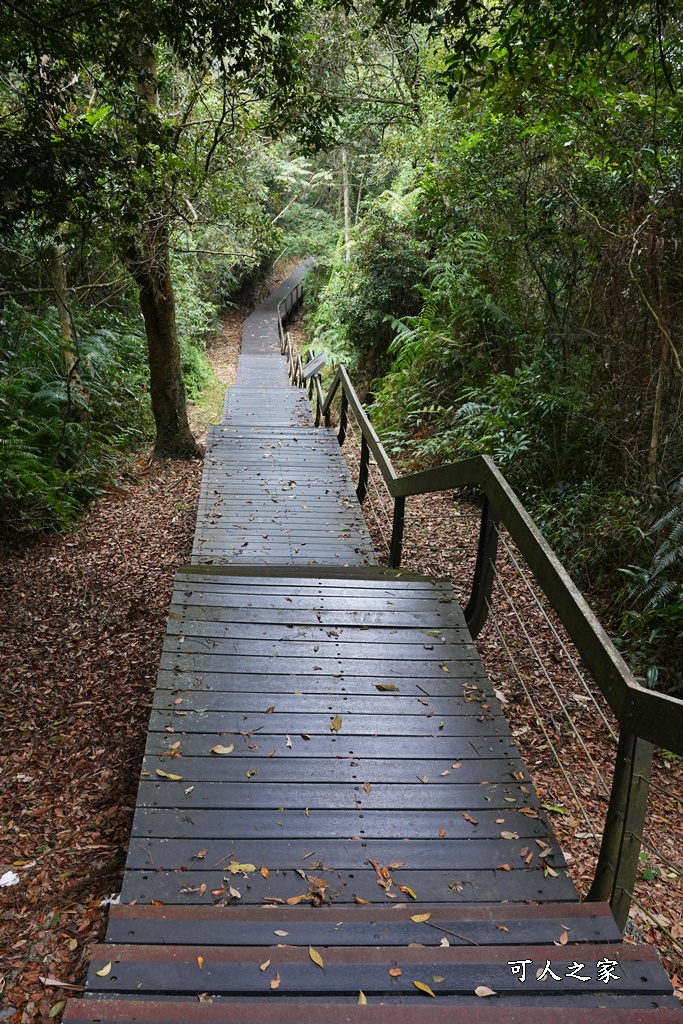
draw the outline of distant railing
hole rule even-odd
[[[293,384],[299,386],[303,380],[302,360],[299,354],[295,352],[292,343],[290,332],[285,330],[285,326],[292,312],[300,307],[303,299],[303,283],[299,282],[278,304],[278,326],[281,354],[286,356],[288,373]]]
[[[341,446],[346,440],[351,412],[360,433],[357,494],[361,504],[366,499],[371,459],[381,475],[393,505],[388,563],[398,569],[402,558],[406,498],[452,489],[474,489],[481,495],[481,515],[478,544],[470,594],[463,614],[474,639],[489,618],[501,528],[520,554],[575,647],[617,721],[619,731],[614,774],[594,878],[587,900],[608,901],[622,930],[626,924],[638,867],[649,788],[653,745],[683,756],[683,701],[640,686],[568,574],[499,469],[488,456],[479,456],[402,477],[396,472],[343,366],[337,369],[326,397],[323,393],[319,373],[306,380],[306,364],[315,358],[311,349],[306,362],[288,355],[293,383],[307,386],[316,407],[316,425],[332,426],[332,406],[339,392],[337,436]]]

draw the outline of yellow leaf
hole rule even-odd
[[[307,806],[305,809],[305,816],[309,817],[309,809]]]
[[[354,900],[357,904],[364,905],[369,905],[370,901],[366,900],[354,895]]]
[[[174,774],[168,773],[160,769],[156,769],[156,775],[174,781],[180,781],[182,778],[182,776]]]
[[[309,944],[309,956],[312,961],[321,968],[324,969],[324,964],[323,959],[319,952],[311,946]]]
[[[417,899],[416,893],[414,891],[411,887],[403,885],[399,885],[398,888],[404,893],[408,895],[413,899]]]
[[[112,966],[112,961],[109,961],[106,965],[96,972],[97,975],[103,977],[107,976],[111,972]]]
[[[276,977],[270,980],[270,987],[272,991],[280,987],[281,979],[279,973],[276,973]]]
[[[265,971],[270,965],[271,964],[271,960],[269,959],[259,966],[261,971]]]
[[[66,1000],[60,1000],[52,1005],[48,1013],[48,1018],[53,1018],[57,1016],[64,1008],[66,1004]]]
[[[211,748],[209,752],[214,754],[221,755],[225,755],[231,753],[234,749],[234,743],[226,746],[219,744]]]
[[[379,684],[375,684],[376,688],[381,691],[397,691],[400,689],[396,685],[389,683],[383,683]]]
[[[197,963],[200,970],[204,967],[203,966],[204,958],[200,955],[198,956],[197,957]]]
[[[363,993],[361,989],[358,994],[357,1004],[362,1005],[367,1005],[367,999],[364,993]]]
[[[495,991],[488,987],[483,985],[476,987],[474,991],[476,995],[483,998],[498,995]]]
[[[342,717],[338,714],[330,724],[329,726],[331,730],[332,730],[338,733],[342,726]]]
[[[440,976],[434,975],[433,977],[432,975],[432,980],[436,983],[442,983],[446,980],[444,978]]]
[[[432,916],[430,911],[427,913],[419,914],[411,916],[411,920],[417,923],[421,923],[427,921]]]
[[[413,981],[414,986],[426,994],[434,998],[436,998],[435,994],[429,985],[425,983],[418,981]]]
[[[269,871],[267,867],[263,866],[260,868],[260,872],[263,877],[267,879],[269,878]]]
[[[70,951],[75,951],[78,946],[78,940],[75,938],[71,938],[68,942],[68,947]]]

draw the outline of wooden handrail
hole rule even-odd
[[[476,486],[489,502],[488,520],[492,510],[504,525],[572,640],[622,728],[648,741],[683,756],[683,700],[647,689],[639,684],[556,555],[493,460],[483,455],[405,476],[397,474],[368,417],[344,367],[339,366],[322,407],[322,415],[328,419],[332,402],[340,386],[394,501],[410,496]],[[400,539],[394,537],[392,547],[399,555],[392,563],[396,568],[400,564]]]

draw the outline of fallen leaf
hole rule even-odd
[[[369,905],[370,901],[366,900],[354,895],[353,899],[354,899],[355,903],[359,904],[360,905]]]
[[[155,769],[156,775],[161,777],[166,778],[172,781],[180,781],[183,777],[179,775],[168,773],[160,769]]]
[[[495,927],[499,930],[506,932],[506,933],[509,932],[509,928],[506,926],[500,924],[496,924]]]
[[[264,878],[268,879],[269,877],[269,871],[267,867],[263,866],[262,865],[260,869],[260,873]]]
[[[413,981],[414,986],[426,994],[434,998],[436,998],[435,994],[429,985],[425,983],[418,981]]]
[[[270,965],[272,960],[268,959],[265,962],[259,966],[261,971],[265,971]]]
[[[568,935],[567,931],[563,931],[560,937],[559,941],[560,945],[565,945],[568,941]]]
[[[435,983],[443,983],[445,980],[445,978],[440,976],[434,975],[433,974],[432,979]]]
[[[275,977],[270,980],[270,989],[273,990],[278,989],[281,983],[281,978],[279,973],[276,973]]]
[[[512,869],[508,863],[502,863],[504,864],[499,864],[496,868],[496,870],[500,870],[509,871]]]
[[[369,795],[371,791],[371,784],[368,782],[364,782],[363,787],[364,791]]]
[[[428,913],[424,913],[411,916],[411,920],[417,923],[421,923],[427,921],[432,916],[431,912],[426,912]]]
[[[449,947],[450,945],[448,938],[445,936],[443,936],[440,941],[439,945],[442,947]]]
[[[324,969],[324,964],[323,959],[319,952],[311,946],[309,945],[308,949],[309,951],[309,956],[312,961],[321,968]]]
[[[111,972],[112,966],[112,961],[107,962],[100,970],[96,971],[96,975],[103,977],[107,976]]]
[[[445,828],[441,828],[440,830],[439,828],[439,836],[443,838],[444,837],[447,835],[447,832]]]
[[[342,726],[342,717],[338,714],[329,724],[329,728],[338,733]]]
[[[67,989],[77,991],[83,991],[85,986],[74,984],[64,982],[50,976],[44,977],[40,975],[39,980],[45,987],[54,987]],[[111,969],[111,963],[108,968]]]
[[[399,885],[398,887],[401,891],[415,900],[417,899],[416,893],[414,891],[411,887],[404,885]]]
[[[287,905],[293,906],[297,905],[301,902],[306,899],[306,895],[304,894],[288,898],[286,901]]]
[[[359,990],[357,1004],[362,1005],[367,1005],[367,999],[365,995],[362,990]]]
[[[248,770],[246,773],[246,777],[249,779],[255,775],[258,774],[258,768],[253,768],[255,769]]]
[[[274,930],[274,934],[279,936],[282,937],[287,936],[289,933],[287,931],[278,929],[279,930]]]
[[[78,945],[78,940],[75,938],[71,938],[68,942],[68,946],[69,950],[73,952],[77,949]]]
[[[474,991],[476,995],[483,998],[497,995],[497,992],[486,986],[483,985],[476,987]]]
[[[223,755],[231,753],[234,749],[234,744],[230,744],[229,746],[225,746],[220,744],[218,744],[211,748],[209,752],[215,754],[219,755]]]
[[[382,683],[378,684],[374,684],[377,689],[381,691],[397,691],[400,689],[396,685],[389,683]]]
[[[66,1005],[66,1000],[60,1000],[52,1005],[48,1013],[48,1018],[54,1018],[63,1010]]]
[[[513,839],[520,839],[518,833],[506,830],[500,833],[502,838],[510,840]]]
[[[197,963],[200,970],[204,967],[203,966],[204,959],[201,955],[197,955]]]
[[[292,748],[292,741],[290,736],[286,734],[286,747],[291,748]]]
[[[398,967],[394,968],[390,968],[388,972],[391,977],[397,977],[402,975],[402,969]]]
[[[478,825],[478,821],[472,817],[472,816],[465,812],[464,811],[462,815],[466,820],[474,825]]]

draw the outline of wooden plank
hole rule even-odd
[[[186,738],[182,736],[154,737],[153,742],[168,751],[170,742],[180,739],[181,744],[177,751],[182,757],[161,757],[154,753],[145,754],[141,769],[153,775],[156,768],[183,774],[194,782],[243,782],[245,775],[244,758],[251,760],[260,753],[258,764],[259,773],[253,780],[268,783],[296,783],[313,779],[320,785],[358,780],[372,784],[405,784],[427,777],[428,782],[420,788],[480,785],[484,779],[494,784],[508,785],[521,775],[526,791],[523,798],[530,803],[538,799],[529,786],[529,775],[521,759],[467,759],[457,762],[461,767],[454,770],[450,760],[363,759],[361,763],[351,758],[309,758],[268,756],[273,748],[259,742],[257,751],[247,748],[254,745],[253,741],[240,737],[231,756],[210,755],[206,746],[204,756],[188,756],[186,752]]]
[[[544,817],[531,818],[515,809],[505,812],[505,823],[497,823],[496,819],[503,816],[496,810],[479,810],[474,824],[459,811],[401,809],[399,814],[389,810],[343,810],[310,808],[307,815],[303,808],[292,807],[275,810],[224,810],[183,808],[181,783],[168,782],[178,791],[179,805],[177,810],[137,806],[133,826],[133,836],[182,837],[201,836],[205,839],[216,839],[226,835],[239,839],[255,838],[338,839],[349,842],[356,835],[366,840],[375,839],[413,840],[428,837],[438,838],[442,829],[451,839],[488,838],[507,838],[501,834],[507,831],[515,840],[540,838],[552,845],[556,841]]]
[[[205,942],[211,945],[257,946],[270,944],[276,928],[287,930],[287,944],[291,946],[380,946],[419,943],[433,944],[434,940],[448,933],[450,945],[460,945],[475,942],[479,945],[535,945],[552,944],[568,933],[572,949],[579,943],[621,943],[621,935],[607,905],[574,903],[537,905],[509,904],[454,906],[435,905],[429,908],[429,923],[412,921],[413,908],[400,906],[355,907],[342,916],[337,906],[322,906],[313,914],[308,906],[282,907],[228,907],[119,905],[110,908],[108,942],[137,943],[162,942],[167,935],[171,943]],[[183,923],[170,931],[167,922]]]
[[[642,1008],[635,1008],[631,997],[629,1007],[602,1005],[598,1013],[594,1007],[573,1005],[568,1011],[556,1003],[530,1007],[524,1003],[502,1006],[481,1005],[482,1000],[463,999],[458,1006],[439,1002],[429,1003],[429,1024],[529,1024],[530,1015],[534,1024],[680,1024],[680,1013],[670,998],[659,998],[654,1002],[655,1007],[669,1006],[673,1008],[653,1008],[653,1001],[645,996]],[[242,1002],[230,1005],[230,1024],[425,1024],[425,1003],[415,1001],[411,1004],[395,1005],[384,1000],[381,1005],[353,1005],[351,1000],[335,1005],[330,997],[324,1002],[304,1003],[262,998],[257,1002]],[[140,1001],[133,1004],[124,1000],[115,1003],[107,999],[94,998],[85,1000],[70,1000],[63,1021],[95,1021],[99,1024],[138,1024],[144,1021],[161,1024],[226,1024],[226,1004],[203,1004],[178,1001]],[[609,993],[603,993],[603,1004],[609,1004]]]
[[[331,713],[333,718],[336,714],[349,715],[425,716],[425,709],[440,721],[449,716],[469,717],[484,710],[498,713],[500,707],[496,699],[491,697],[484,701],[485,709],[481,703],[453,695],[446,697],[427,697],[420,695],[401,696],[395,693],[363,696],[353,695],[298,694],[292,687],[289,693],[247,693],[227,690],[217,691],[176,686],[171,690],[156,690],[153,705],[158,710],[198,710],[263,714],[276,713],[286,706],[288,713],[309,714]]]
[[[182,712],[152,709],[149,722],[149,730],[158,732],[171,727],[178,731],[195,733],[228,735],[237,732],[253,732],[257,730],[267,730],[279,735],[292,734],[307,737],[328,735],[336,715],[277,712],[268,715],[255,712],[245,714],[215,711]],[[475,718],[466,715],[435,717],[402,715],[379,721],[375,715],[347,715],[342,727],[344,738],[350,741],[354,738],[381,734],[383,738],[406,737],[429,737],[440,733],[446,737],[482,738],[497,734],[510,735],[506,721]],[[392,756],[392,743],[385,744],[385,756]],[[343,711],[340,706],[335,713]]]
[[[159,870],[191,872],[205,880],[210,873],[221,875],[231,860],[268,867],[269,871],[296,871],[301,868],[310,874],[317,874],[325,864],[334,872],[368,870],[370,856],[381,865],[401,863],[404,870],[452,871],[456,879],[461,871],[493,871],[503,863],[515,864],[517,870],[528,871],[526,851],[533,852],[532,871],[541,868],[540,847],[525,840],[506,840],[499,837],[456,839],[436,835],[412,840],[354,840],[342,842],[336,839],[317,839],[312,843],[304,838],[280,839],[253,837],[237,840],[226,835],[208,841],[200,848],[195,839],[171,837],[151,837],[136,839],[129,847],[127,870],[138,870],[145,874]],[[554,842],[549,856],[542,859],[558,870],[565,866],[560,847]],[[372,903],[388,903],[378,885],[372,892]],[[197,858],[198,849],[207,850],[203,858]],[[460,902],[469,897],[461,891]]]
[[[186,785],[192,783],[192,792],[180,798],[176,790],[165,781],[142,779],[137,798],[137,806],[228,809],[276,809],[281,806],[315,809],[346,809],[383,810],[389,806],[398,809],[418,806],[425,810],[464,810],[473,815],[488,809],[500,809],[498,820],[503,828],[508,817],[506,812],[516,806],[530,806],[529,798],[515,785],[466,785],[453,783],[441,786],[374,783],[361,784],[325,784],[318,780],[281,783],[259,781],[258,776],[247,782],[200,782],[188,773],[187,767],[183,763],[182,770]],[[250,769],[245,758],[242,762],[242,780]],[[172,765],[168,771],[181,771],[181,765]],[[532,807],[539,803],[534,793]]]
[[[557,870],[556,877],[544,875],[541,869],[521,869],[513,871],[459,868],[450,871],[402,869],[393,873],[396,884],[391,891],[395,904],[408,898],[398,888],[399,884],[412,888],[418,899],[411,904],[415,914],[425,911],[433,904],[489,903],[497,899],[509,902],[544,901],[575,901],[576,893],[571,881],[562,869]],[[143,871],[126,871],[121,896],[124,902],[135,900],[141,903],[158,901],[162,904],[209,905],[227,892],[223,871]],[[358,898],[372,904],[392,905],[392,901],[378,886],[374,869],[357,869],[351,872],[339,869],[332,875],[318,868],[311,876],[327,882],[325,893],[333,906],[354,909]],[[240,894],[240,905],[261,905],[266,898],[280,900],[309,898],[309,884],[291,871],[265,879],[260,875],[250,875],[248,879],[230,876],[229,884]]]
[[[462,757],[481,758],[482,764],[492,757],[509,759],[519,755],[514,742],[508,735],[455,738],[441,733],[427,737],[403,736],[399,742],[388,742],[384,736],[377,735],[339,736],[331,734],[323,736],[312,734],[310,740],[305,740],[298,732],[290,735],[292,747],[287,746],[286,734],[262,731],[253,735],[241,736],[237,728],[232,732],[175,732],[169,733],[160,722],[151,722],[147,750],[151,755],[168,749],[171,742],[181,739],[184,756],[208,756],[210,749],[217,744],[226,745],[234,741],[238,750],[240,742],[259,746],[250,752],[255,760],[266,759],[273,748],[276,752],[275,758],[305,759],[310,758],[351,758],[361,762],[368,759],[401,760],[413,760],[422,759],[426,762],[440,758],[456,764]],[[180,728],[181,719],[177,719],[176,724]]]

